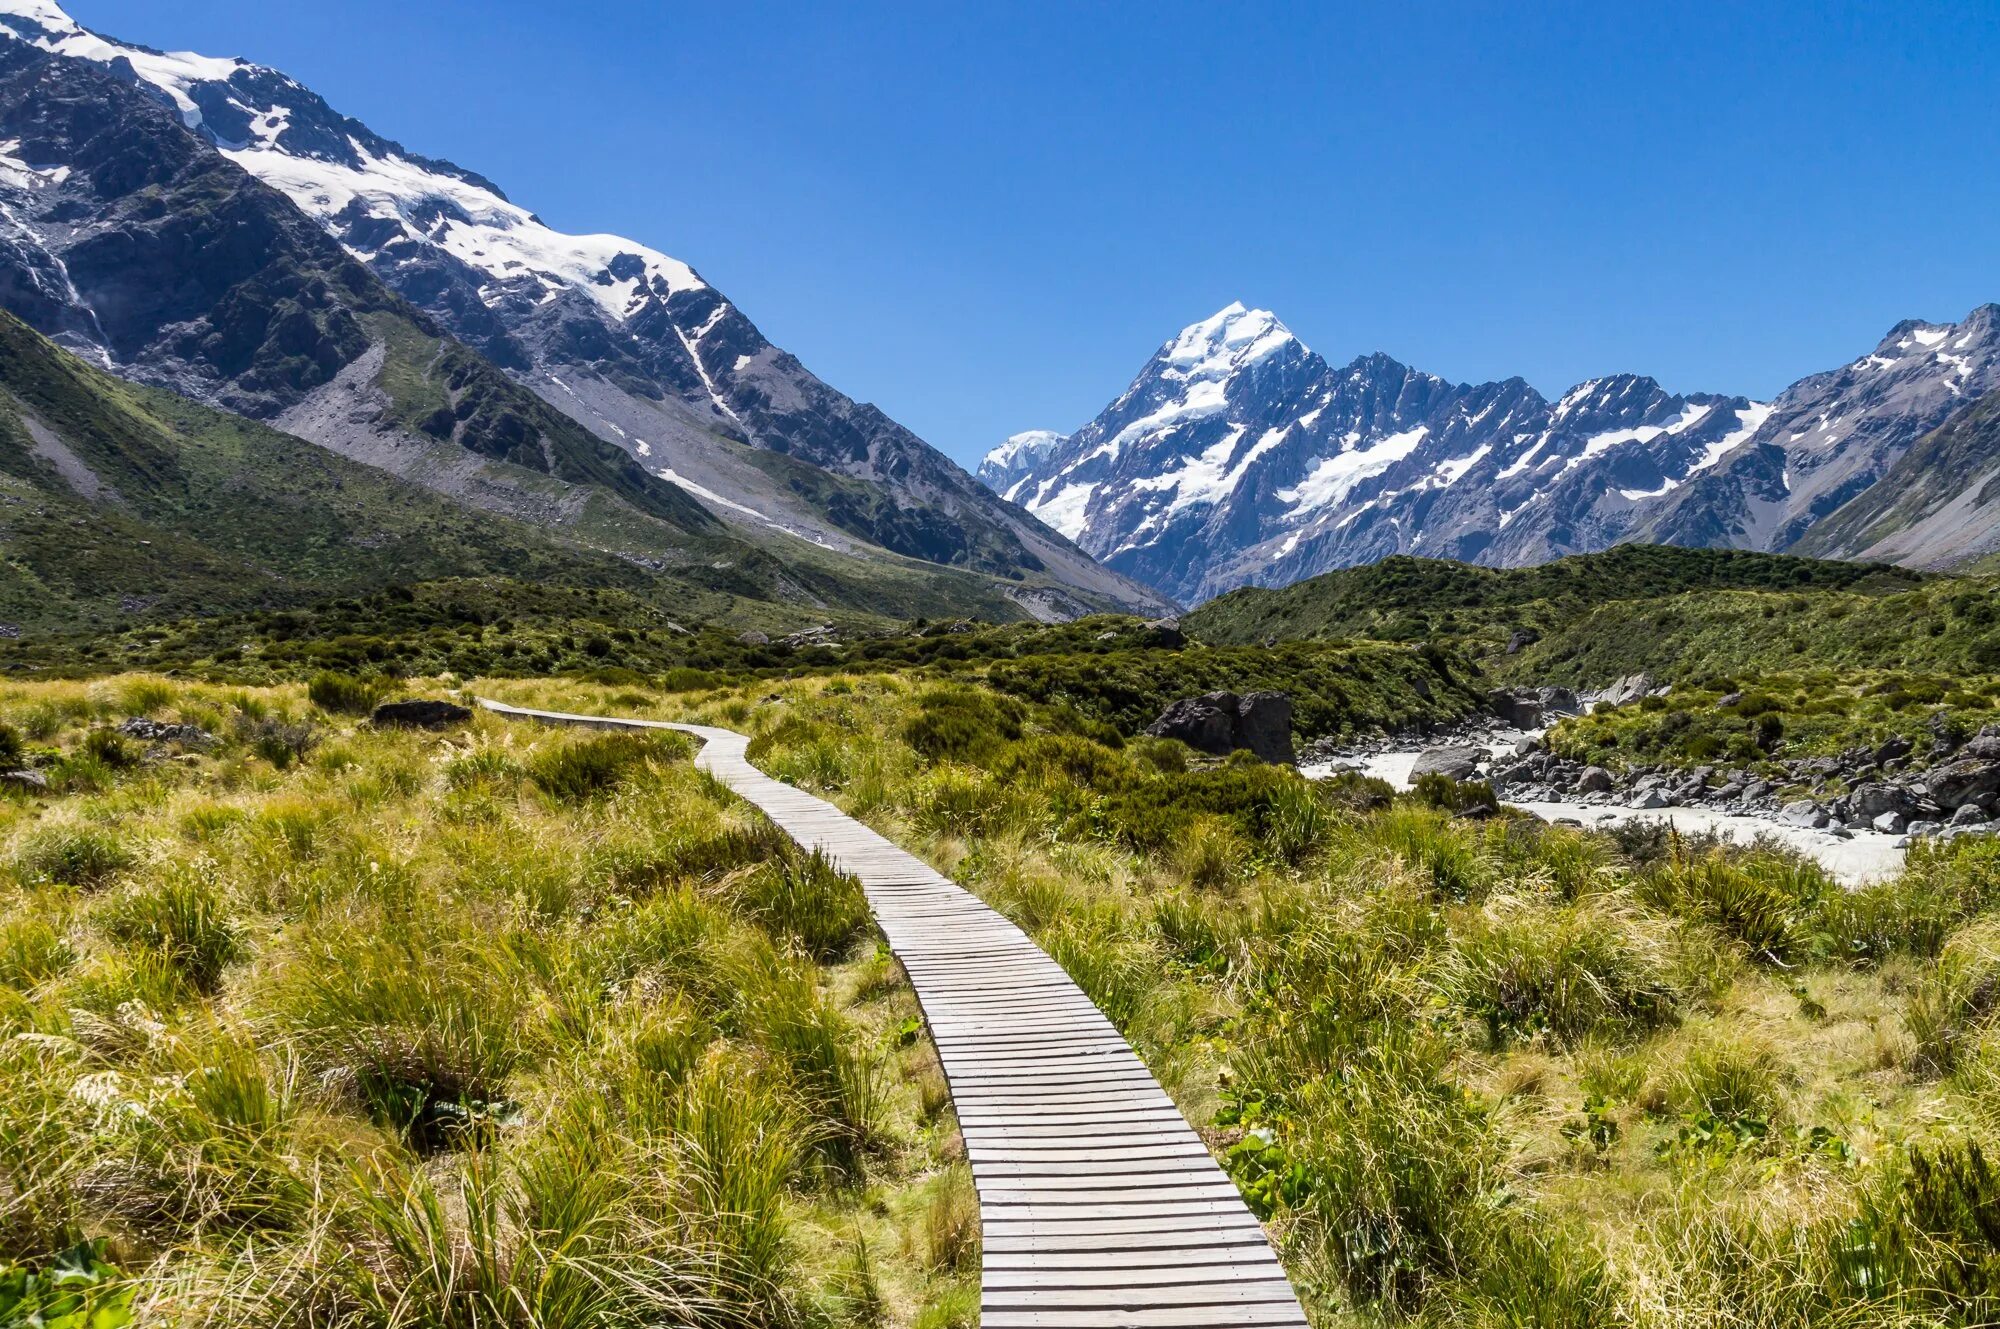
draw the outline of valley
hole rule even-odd
[[[89,28],[55,0],[0,0],[0,1329],[1971,1329],[2000,1323],[2000,306],[1894,323],[1871,351],[1754,397],[1602,372],[1546,396],[1524,377],[1458,383],[1373,351],[1341,363],[1237,301],[1169,337],[1087,422],[1012,433],[975,473],[775,343],[692,264],[636,238],[566,231],[491,178],[383,136],[279,68],[160,49]],[[1138,63],[1153,27],[1174,47],[1241,56],[1194,16],[1116,33],[1118,59],[1058,95],[1033,83],[1034,8],[949,11],[893,33],[802,9],[479,14],[489,31],[420,47],[494,123],[456,140],[539,182],[550,218],[649,199],[650,220],[728,254],[786,339],[868,346],[883,402],[974,440],[1101,372],[1112,329],[1260,271],[1223,231],[1268,248],[1302,292],[1377,211],[1436,251],[1349,247],[1396,278],[1396,301],[1424,289],[1459,203],[1421,216],[1275,191],[1324,252],[1278,259],[1280,228],[1203,224],[1199,245],[1175,238],[1208,198],[1148,158],[1132,125],[1230,119]],[[1561,268],[1519,218],[1592,213],[1527,166],[1563,134],[1508,131],[1513,208],[1466,207],[1553,300]],[[1291,119],[1268,49],[1251,133],[1220,155],[1357,148],[1367,108]],[[419,103],[344,9],[320,69],[389,127]],[[1701,242],[1728,205],[1656,197],[1673,156],[1649,140],[1608,235],[1670,213]],[[532,33],[528,111],[470,95]],[[1592,319],[1687,273],[1588,273]],[[571,101],[623,154],[609,194],[564,125]],[[1367,137],[1407,173],[1431,136],[1403,116]],[[1722,330],[1743,308],[1647,307],[1662,328]],[[1147,297],[1093,322],[1081,307],[1129,268]],[[1875,262],[1893,295],[1935,301],[1945,279]],[[922,67],[870,63],[889,39],[952,45]],[[1861,298],[1860,264],[1810,272],[1813,290]],[[1484,308],[1513,355],[1535,310]],[[1065,52],[1109,11],[1056,14]],[[399,14],[396,41],[447,31],[434,12]],[[1127,126],[1110,109],[1150,86],[1166,99]],[[1478,291],[1454,289],[1449,322],[1479,324]],[[1787,247],[1819,239],[1788,194]],[[1338,44],[1399,14],[1343,15]]]

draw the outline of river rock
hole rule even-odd
[[[1930,799],[1944,809],[1954,809],[1977,802],[2000,791],[2000,761],[1984,761],[1974,758],[1956,760],[1931,771],[1927,780]]]
[[[1626,803],[1629,808],[1640,810],[1653,810],[1666,808],[1673,805],[1671,797],[1662,789],[1655,787],[1636,791]]]
[[[1427,775],[1442,775],[1454,780],[1470,779],[1479,766],[1488,756],[1484,749],[1468,746],[1451,746],[1431,749],[1420,755],[1412,767],[1411,780]]]
[[[1591,766],[1584,769],[1577,778],[1575,785],[1575,791],[1582,794],[1603,793],[1610,792],[1614,786],[1614,778],[1609,770],[1600,766]]]
[[[1821,829],[1830,823],[1829,815],[1817,804],[1810,800],[1801,799],[1785,804],[1779,811],[1778,820],[1786,825],[1810,829]]]
[[[1983,824],[1987,819],[1982,810],[1975,804],[1967,803],[1956,808],[1946,824],[1951,827],[1961,827]]]
[[[1895,811],[1885,811],[1873,819],[1871,828],[1880,833],[1894,835],[1903,835],[1909,826],[1903,814]]]
[[[1487,693],[1488,708],[1506,724],[1519,729],[1531,729],[1541,726],[1543,718],[1543,707],[1539,696],[1534,692],[1516,689],[1500,689]]]
[[[378,706],[370,719],[375,726],[385,728],[417,728],[435,730],[447,728],[468,722],[472,718],[469,709],[447,702],[434,700],[413,700],[388,703]]]
[[[1907,815],[1914,806],[1915,801],[1908,791],[1896,786],[1878,782],[1867,782],[1857,786],[1847,798],[1853,815],[1871,820],[1885,813],[1894,812]]]

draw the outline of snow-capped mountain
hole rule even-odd
[[[1279,585],[1404,552],[1501,565],[1534,563],[1635,539],[1780,548],[1796,545],[1815,521],[1864,488],[1960,403],[1991,387],[1994,372],[1991,306],[1953,328],[1905,324],[1870,358],[1792,387],[1771,404],[1712,394],[1671,394],[1650,378],[1622,374],[1578,384],[1552,403],[1519,378],[1478,385],[1454,384],[1376,353],[1337,368],[1306,347],[1271,313],[1234,304],[1166,342],[1118,399],[1077,432],[1026,448],[1011,439],[990,457],[980,476],[1116,569],[1191,603],[1243,584]]]
[[[622,236],[561,234],[477,173],[409,150],[345,116],[286,74],[241,60],[154,51],[87,31],[51,0],[0,0],[0,46],[52,56],[58,65],[90,68],[143,94],[226,161],[284,197],[386,286],[557,410],[740,527],[786,531],[839,550],[875,549],[1008,577],[1039,610],[1076,591],[1097,601],[1150,608],[1159,602],[993,496],[961,469],[877,409],[842,396],[764,338],[752,322],[688,264]],[[301,399],[331,391],[328,379],[356,362],[371,338],[350,336],[313,352],[333,372],[291,374],[287,383],[248,382],[236,366],[143,364],[102,325],[105,312],[72,277],[69,228],[48,193],[80,169],[33,135],[0,142],[0,298],[37,327],[101,362],[264,416],[338,415],[346,405]],[[348,303],[337,277],[307,291],[306,304]],[[92,180],[98,195],[119,183]]]

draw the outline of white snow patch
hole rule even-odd
[[[1361,483],[1384,472],[1414,451],[1428,434],[1427,425],[1384,437],[1368,449],[1348,451],[1316,459],[1309,474],[1294,488],[1276,491],[1276,498],[1293,505],[1291,515],[1341,503]]]
[[[1946,339],[1953,329],[1947,328],[1941,328],[1933,329],[1923,328],[1911,330],[1911,337],[1925,347],[1934,347]]]
[[[1025,506],[1046,524],[1072,540],[1079,538],[1086,525],[1086,508],[1097,487],[1095,483],[1073,483],[1064,485],[1049,497]]]
[[[1736,412],[1739,427],[1725,436],[1710,443],[1702,455],[1691,465],[1687,474],[1691,475],[1712,467],[1731,451],[1757,433],[1775,409],[1770,403],[1753,403]]]

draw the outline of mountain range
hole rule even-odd
[[[689,265],[620,236],[559,234],[481,175],[404,148],[340,113],[286,74],[240,60],[158,51],[91,33],[48,0],[0,0],[0,307],[96,368],[243,417],[481,512],[537,527],[572,545],[662,573],[720,562],[768,564],[765,592],[806,609],[833,604],[813,586],[935,574],[930,602],[1021,616],[1062,617],[1103,608],[1159,609],[1162,597],[1106,570],[872,406],[844,397],[779,348]]]
[[[1233,304],[1166,341],[1117,399],[1073,434],[1031,431],[1006,439],[980,465],[980,478],[1115,569],[1189,605],[1243,585],[1277,586],[1401,553],[1519,567],[1630,542],[1722,547],[1943,566],[2000,549],[2000,305],[1982,305],[1958,324],[1899,323],[1873,351],[1839,369],[1800,380],[1767,402],[1714,393],[1673,394],[1651,378],[1625,374],[1590,380],[1549,401],[1522,379],[1459,385],[1374,353],[1337,366],[1310,350],[1270,312]]]

